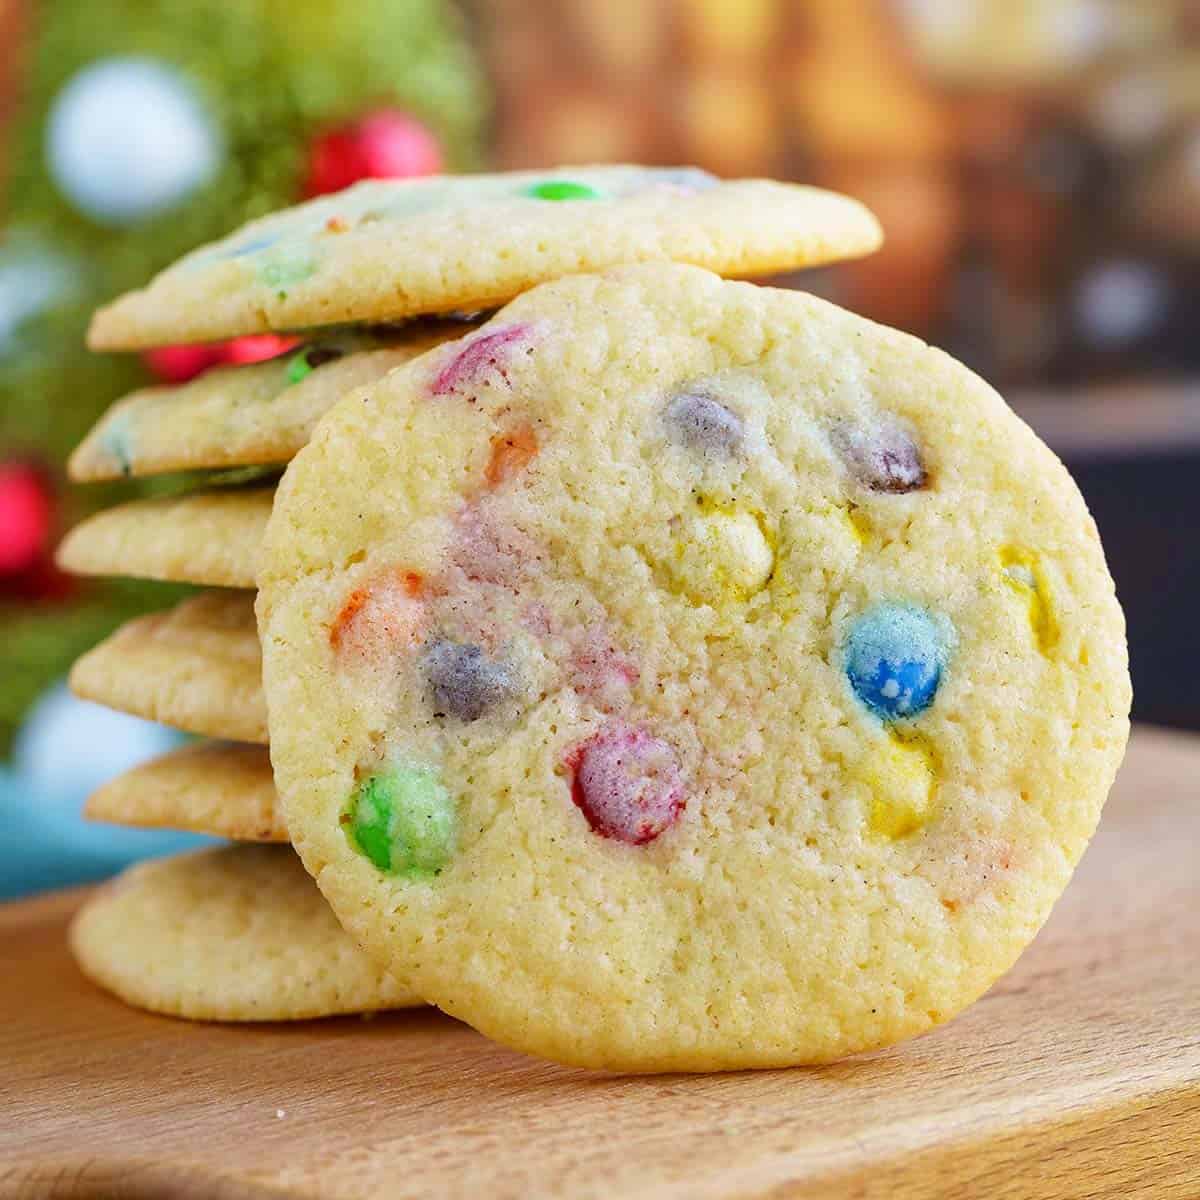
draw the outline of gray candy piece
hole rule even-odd
[[[672,399],[666,409],[665,418],[673,439],[689,449],[715,457],[731,458],[741,451],[745,437],[744,424],[741,417],[712,397],[698,391],[681,393]]]
[[[465,722],[475,721],[499,705],[513,698],[519,688],[510,666],[490,660],[478,645],[460,643],[449,640],[439,640],[430,644],[423,655],[422,667],[431,691],[435,709],[438,715],[450,716]]]
[[[874,491],[893,493],[903,493],[923,488],[928,478],[918,446],[910,435],[895,420],[882,418],[870,427],[843,422],[833,427],[829,434],[832,444],[850,472],[860,483]]]

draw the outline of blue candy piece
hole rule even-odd
[[[654,181],[665,183],[698,192],[711,190],[719,185],[720,181],[717,177],[698,167],[682,167],[653,170]]]
[[[117,461],[123,475],[128,476],[132,469],[131,445],[133,434],[133,425],[132,414],[127,410],[117,412],[109,421],[102,435],[102,445]]]
[[[223,258],[234,259],[256,254],[277,244],[282,236],[278,233],[261,233],[239,244],[218,252],[217,257]]]
[[[844,665],[849,682],[858,699],[881,719],[889,721],[915,716],[927,708],[935,699],[946,657],[946,640],[942,627],[925,611],[909,605],[884,603],[862,614],[852,627],[844,645]]]

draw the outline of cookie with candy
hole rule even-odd
[[[1000,977],[1041,926],[1086,846],[1125,748],[1130,694],[1123,619],[1094,526],[1066,469],[987,385],[945,354],[807,295],[736,282],[678,263],[651,263],[566,278],[527,290],[480,329],[437,347],[333,405],[283,476],[264,536],[257,607],[277,797],[292,841],[344,925],[377,961],[403,971],[420,995],[506,1044],[563,1062],[631,1071],[732,1069],[827,1061],[909,1037],[951,1018]]]

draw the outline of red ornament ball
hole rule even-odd
[[[340,191],[363,178],[405,178],[438,173],[444,168],[440,144],[425,125],[400,110],[380,109],[365,115],[350,123],[333,129],[319,136],[311,146],[304,194],[309,197]]]
[[[54,519],[53,500],[45,474],[28,463],[10,462],[0,464],[0,575],[11,576],[27,571],[44,558],[48,550]]]

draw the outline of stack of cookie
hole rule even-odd
[[[305,446],[323,415],[342,397],[366,398],[391,372],[475,328],[468,316],[561,276],[643,261],[694,263],[725,275],[761,275],[869,253],[880,242],[877,224],[859,204],[828,192],[761,181],[720,183],[699,171],[614,167],[395,183],[369,183],[268,218],[182,260],[150,285],[98,314],[91,335],[95,349],[123,351],[279,329],[300,331],[307,340],[290,355],[270,362],[215,370],[185,385],[145,389],[121,401],[104,417],[72,457],[69,473],[80,482],[184,473],[212,473],[211,486],[111,508],[76,527],[60,547],[61,565],[79,574],[131,576],[185,582],[207,589],[169,611],[130,622],[76,664],[70,684],[83,697],[178,727],[202,739],[111,782],[88,801],[95,820],[208,832],[243,844],[137,867],[85,905],[72,931],[76,957],[89,976],[135,1005],[189,1017],[234,1020],[299,1018],[419,1002],[404,967],[360,951],[342,929],[288,846],[289,837],[271,771],[254,597],[278,473]],[[439,385],[448,398],[470,372],[492,371],[502,380],[523,344],[503,332],[471,339]],[[526,430],[515,428],[495,442],[485,474],[498,483],[531,452]],[[475,710],[489,686],[477,683],[466,701],[452,681],[443,690],[451,708]],[[614,336],[600,308],[583,344]],[[459,417],[447,407],[444,433],[453,433]],[[452,648],[442,653],[451,668],[462,655]]]
[[[135,1005],[189,1017],[228,1020],[294,1019],[417,1003],[411,990],[394,982],[355,948],[288,847],[287,836],[273,787],[254,608],[256,563],[279,467],[303,445],[315,421],[345,391],[384,375],[444,337],[434,325],[415,324],[405,331],[336,332],[304,344],[286,359],[219,369],[181,386],[148,388],[116,404],[78,448],[68,465],[72,479],[87,481],[183,472],[211,472],[218,481],[238,467],[251,479],[123,505],[103,512],[75,528],[60,548],[60,562],[74,572],[186,582],[206,588],[171,609],[132,620],[74,664],[69,683],[77,695],[199,735],[198,740],[113,780],[88,799],[87,816],[120,824],[195,830],[244,844],[137,866],[86,905],[72,929],[75,954],[88,975]]]
[[[1093,523],[1065,469],[988,386],[943,354],[808,295],[729,281],[868,251],[879,239],[873,219],[849,199],[771,182],[720,183],[696,172],[615,168],[366,186],[269,218],[193,255],[96,317],[92,340],[106,350],[274,330],[320,330],[289,358],[130,398],[101,423],[72,463],[78,478],[286,465],[279,484],[220,488],[116,508],[79,527],[61,549],[69,569],[179,579],[217,589],[128,627],[80,661],[72,682],[82,693],[212,738],[113,782],[91,801],[92,815],[291,843],[295,848],[241,846],[140,868],[84,907],[73,932],[77,957],[89,975],[137,1004],[192,1016],[275,1019],[430,1001],[505,1044],[568,1063],[628,1070],[703,1070],[825,1061],[919,1033],[959,1012],[1006,970],[1044,921],[1090,837],[1126,742],[1130,694],[1123,622]],[[393,324],[500,305],[486,324]]]

